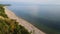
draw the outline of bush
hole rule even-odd
[[[30,34],[27,29],[26,29],[22,26],[17,23],[19,22],[16,22],[16,20],[8,18],[8,16],[6,15],[3,7],[0,7],[0,34]]]

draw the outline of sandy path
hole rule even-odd
[[[19,24],[23,26],[30,32],[32,31],[32,34],[45,34],[45,33],[41,31],[31,24],[25,20],[17,17],[13,12],[9,10],[5,7],[4,6],[5,10],[5,11],[9,18],[14,19],[18,20],[16,21],[20,23]]]

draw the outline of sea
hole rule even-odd
[[[49,29],[53,29],[52,30],[54,29],[54,31],[59,31],[60,33],[60,5],[56,4],[35,4],[33,3],[34,4],[30,3],[17,2],[0,2],[2,4],[11,4],[11,6],[7,6],[7,8],[13,12],[19,17],[20,17],[25,20],[27,21],[39,29],[43,31],[47,31],[45,30],[49,31]]]

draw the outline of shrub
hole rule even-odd
[[[26,29],[22,26],[17,23],[19,22],[16,22],[16,20],[8,18],[8,17],[5,13],[4,8],[0,6],[0,34],[30,34],[27,29]]]

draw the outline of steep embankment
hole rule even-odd
[[[3,8],[5,8],[5,12],[8,16],[8,17],[12,19],[16,19],[18,21],[16,22],[20,22],[18,23],[23,26],[30,32],[32,32],[32,34],[45,34],[45,33],[41,31],[31,24],[29,23],[25,20],[17,17],[13,12],[9,10],[5,7]]]
[[[19,24],[15,19],[10,19],[5,12],[5,10],[4,6],[1,6],[0,4],[0,34],[30,34],[30,32],[28,32],[28,31],[24,26],[20,25]]]

